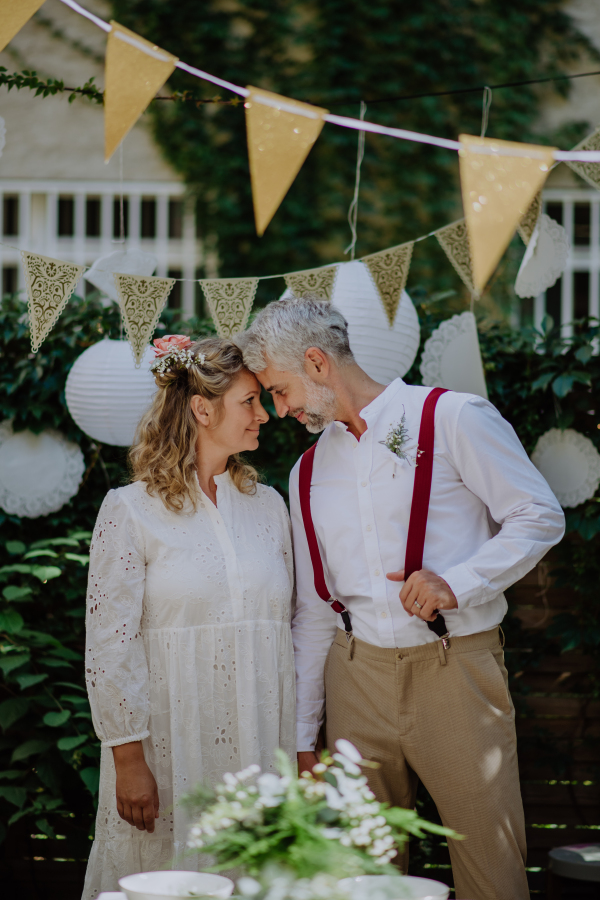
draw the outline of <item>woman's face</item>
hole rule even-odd
[[[201,427],[201,441],[207,440],[227,456],[237,453],[256,450],[259,445],[259,434],[260,426],[268,421],[269,416],[260,401],[260,385],[254,374],[243,369],[223,398],[222,405],[218,408],[196,396],[192,400],[192,408]]]

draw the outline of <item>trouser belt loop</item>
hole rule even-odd
[[[446,655],[446,650],[444,646],[444,642],[441,640],[437,641],[440,663],[443,667],[447,664]]]
[[[498,626],[499,629],[500,645],[503,649],[505,645],[505,635],[501,626]]]
[[[347,635],[346,636],[348,644],[348,656],[351,661],[353,659],[354,651],[354,638],[353,634]]]

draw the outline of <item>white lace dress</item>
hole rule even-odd
[[[282,499],[273,489],[259,484],[256,496],[240,494],[226,474],[217,477],[217,509],[204,494],[196,510],[177,514],[167,510],[160,499],[149,496],[140,482],[109,492],[100,511],[92,540],[87,601],[86,677],[95,729],[102,743],[101,770],[96,834],[88,864],[83,899],[93,900],[100,891],[118,891],[118,879],[127,874],[170,866],[193,869],[199,865],[196,856],[185,856],[188,818],[177,802],[200,781],[215,783],[226,771],[236,771],[252,763],[273,771],[275,749],[280,746],[295,758],[295,713],[294,668],[290,626],[293,585],[293,566],[288,513]],[[158,783],[160,814],[153,835],[136,829],[117,816],[112,746],[141,739],[146,760]]]

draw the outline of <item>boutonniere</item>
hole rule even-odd
[[[406,417],[404,412],[399,423],[391,426],[385,441],[380,441],[381,444],[385,445],[388,449],[402,460],[411,461],[404,448],[409,439],[409,435],[405,420]]]

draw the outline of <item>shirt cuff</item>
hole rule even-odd
[[[470,571],[466,563],[462,563],[451,568],[440,575],[447,583],[453,592],[456,598],[459,610],[467,607],[476,606],[491,599],[487,594],[486,586]]]
[[[124,737],[103,741],[102,741],[101,745],[108,748],[122,745],[133,742],[144,740],[150,736],[149,730],[147,730],[136,735],[129,735]]]
[[[314,751],[317,742],[320,726],[318,725],[311,725],[300,722],[297,725],[297,752],[307,752]]]

